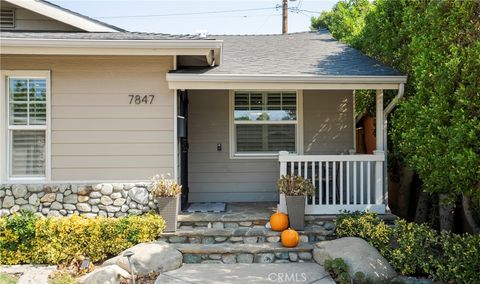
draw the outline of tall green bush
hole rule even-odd
[[[396,111],[393,121],[393,138],[395,149],[404,157],[407,164],[418,173],[427,192],[447,195],[452,202],[460,194],[480,198],[480,192],[476,186],[480,179],[480,2],[475,0],[420,1],[408,0],[376,0],[368,13],[354,13],[365,5],[361,1],[343,0],[337,3],[331,12],[325,13],[316,19],[312,19],[312,28],[325,24],[336,38],[357,48],[369,55],[383,62],[394,66],[409,76],[406,88],[406,99]],[[368,108],[370,103],[363,103],[363,108]],[[356,22],[359,29],[351,30]]]

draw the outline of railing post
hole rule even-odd
[[[280,177],[287,174],[287,161],[282,160],[281,158],[288,155],[288,152],[286,151],[281,151],[279,152],[280,172]],[[287,213],[286,201],[284,195],[279,193],[279,203],[277,207],[277,210],[280,212]]]
[[[280,177],[287,174],[287,162],[280,159],[282,157],[288,155],[288,152],[284,151],[280,151],[279,153],[280,167]]]
[[[376,161],[375,164],[375,204],[379,205],[384,203],[383,190],[383,163],[386,161],[382,161],[384,160],[384,151],[380,151],[376,150],[378,151],[374,151],[374,155],[378,155],[379,157],[383,157],[381,161]]]

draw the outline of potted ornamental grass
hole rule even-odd
[[[278,182],[278,188],[280,192],[285,195],[286,202],[289,221],[290,227],[296,230],[304,230],[305,224],[304,218],[305,210],[306,196],[310,196],[314,194],[315,189],[311,182],[303,177],[299,176],[282,175]]]
[[[152,183],[151,192],[153,196],[157,201],[158,210],[159,214],[163,217],[166,223],[165,231],[170,232],[176,231],[177,227],[177,223],[179,208],[179,203],[181,191],[182,186],[178,184],[175,180],[166,178],[164,175],[157,175],[152,178]]]

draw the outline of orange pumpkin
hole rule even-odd
[[[278,213],[274,213],[270,218],[270,225],[272,230],[275,231],[282,231],[288,228],[289,223],[288,219],[288,215],[285,214],[280,212],[276,212]]]
[[[299,236],[298,232],[294,230],[289,228],[290,229],[284,230],[281,234],[281,242],[284,247],[295,247],[298,245],[299,241]]]

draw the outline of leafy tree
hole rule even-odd
[[[371,12],[374,6],[369,0],[343,0],[334,5],[332,11],[328,12],[324,12],[317,18],[312,17],[311,28],[313,30],[317,30],[320,28],[328,28],[334,37],[348,43],[353,43],[354,40],[364,28],[366,15]]]
[[[319,21],[327,26],[334,37],[355,47],[378,60],[396,67],[409,77],[406,87],[406,99],[394,114],[393,125],[394,149],[405,158],[405,162],[418,173],[422,181],[424,190],[430,193],[440,194],[451,203],[461,194],[480,199],[479,183],[480,179],[480,2],[473,0],[418,1],[408,0],[376,0],[371,8],[364,8],[362,1],[351,1],[343,0],[336,4],[332,11],[320,16],[322,20],[312,20],[312,27]],[[363,102],[363,108],[371,107],[369,102]]]

